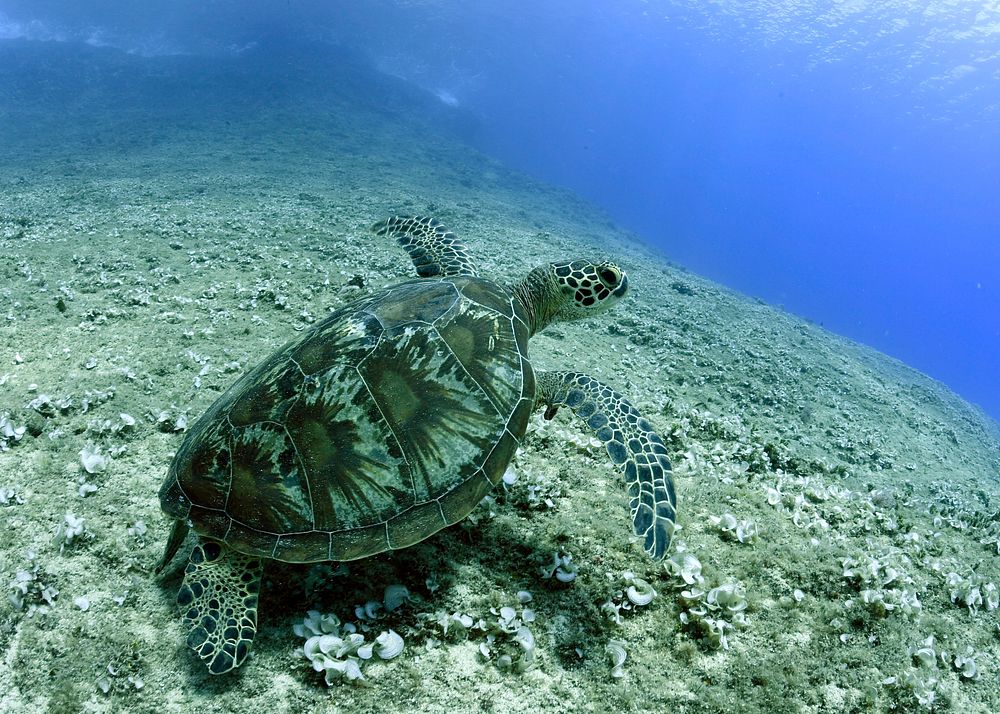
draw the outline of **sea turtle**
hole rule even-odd
[[[606,311],[626,294],[629,280],[616,263],[575,260],[542,265],[510,287],[480,276],[463,243],[434,218],[393,217],[374,224],[374,233],[395,238],[408,252],[420,278],[381,289],[341,307],[238,379],[191,428],[175,457],[159,494],[163,510],[175,520],[158,572],[166,568],[192,527],[200,540],[191,553],[177,598],[188,632],[187,643],[216,675],[242,665],[256,633],[258,593],[265,559],[296,563],[348,561],[412,545],[463,519],[499,481],[524,436],[532,410],[543,406],[549,419],[564,404],[590,425],[624,475],[634,531],[651,558],[663,559],[674,528],[676,500],[665,445],[638,411],[615,390],[582,373],[533,371],[528,356],[528,338],[555,321],[580,319]]]

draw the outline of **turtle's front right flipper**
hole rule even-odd
[[[444,277],[460,275],[477,276],[478,272],[465,246],[457,236],[446,228],[440,221],[427,217],[416,217],[394,216],[378,222],[370,228],[377,235],[387,235],[395,238],[400,245],[406,249],[420,277]]]
[[[566,405],[592,428],[604,444],[613,463],[623,470],[629,498],[629,506],[635,534],[642,539],[644,549],[652,558],[659,560],[665,557],[675,527],[676,511],[676,497],[666,447],[651,426],[625,398],[613,389],[584,374],[569,372],[544,372],[536,374],[537,384],[536,407],[546,407],[546,416],[550,418],[559,406]]]

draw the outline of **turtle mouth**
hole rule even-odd
[[[617,298],[623,297],[627,291],[628,287],[628,279],[626,274],[622,273],[620,285],[615,289],[614,289],[612,294]]]

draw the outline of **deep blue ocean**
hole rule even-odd
[[[214,0],[153,1],[0,0],[0,40],[103,45],[141,56],[184,54],[239,57],[256,47],[314,47],[318,43],[347,47],[377,70],[431,93],[462,119],[463,138],[512,167],[585,196],[674,262],[888,353],[941,381],[1000,418],[1000,98],[1000,6],[986,2],[767,2],[763,0],[537,0],[533,2]]]

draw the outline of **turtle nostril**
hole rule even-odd
[[[619,276],[616,270],[606,267],[599,270],[599,276],[602,282],[609,288],[614,289],[618,284]]]

